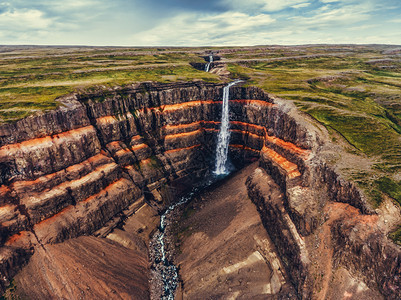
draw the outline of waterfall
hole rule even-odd
[[[209,61],[205,66],[205,72],[209,72],[210,66],[213,61],[213,55],[210,55],[209,57]]]
[[[222,114],[220,132],[219,130],[218,139],[216,153],[216,167],[214,173],[217,175],[224,175],[228,173],[227,166],[226,166],[228,150],[230,134],[229,129],[229,104],[228,106],[229,98],[229,88],[234,85],[240,82],[242,80],[237,80],[230,83],[223,89],[223,95]]]

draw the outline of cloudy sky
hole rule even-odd
[[[183,0],[22,0],[0,0],[0,44],[80,45],[151,46],[202,46],[331,43],[372,43],[401,44],[401,0],[199,0],[193,1]]]

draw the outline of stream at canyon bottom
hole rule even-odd
[[[179,201],[169,206],[161,216],[159,228],[152,238],[150,244],[150,259],[152,267],[151,276],[151,299],[173,300],[178,284],[178,270],[173,261],[173,250],[170,242],[165,240],[169,235],[169,225],[181,211],[180,208],[185,204],[191,201],[198,192],[210,186],[225,177],[230,173],[227,167],[227,162],[228,148],[230,136],[229,127],[229,88],[242,81],[237,80],[230,83],[223,88],[223,93],[221,125],[219,132],[216,150],[216,155],[215,170],[213,176],[198,188],[193,188],[192,191],[185,196],[181,197]],[[210,64],[213,59],[211,55]]]
[[[201,190],[201,188],[195,188],[188,194],[180,198],[178,202],[168,207],[165,212],[161,216],[160,221],[160,225],[157,231],[153,236],[150,243],[150,259],[152,267],[151,273],[152,277],[151,282],[151,299],[174,300],[174,295],[178,285],[178,271],[173,262],[173,249],[169,239],[170,239],[169,225],[181,211],[182,206],[191,201],[196,194]],[[209,186],[214,182],[210,181],[201,187],[202,189]]]
[[[149,254],[151,266],[151,278],[150,282],[151,290],[151,299],[156,300],[160,299],[167,300],[173,300],[175,295],[176,290],[179,284],[178,268],[174,263],[174,253],[175,247],[173,234],[171,226],[174,221],[179,219],[187,204],[188,204],[201,193],[207,189],[212,188],[216,185],[220,184],[223,180],[231,176],[231,173],[221,175],[211,174],[210,178],[202,184],[194,188],[177,202],[169,206],[160,217],[160,224],[156,232],[151,239],[149,247]]]

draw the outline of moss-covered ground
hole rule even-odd
[[[55,109],[57,105],[56,98],[65,94],[97,85],[111,86],[128,84],[133,82],[148,81],[171,82],[171,81],[200,79],[206,81],[218,81],[217,76],[194,69],[190,66],[188,62],[205,62],[195,50],[177,49],[109,48],[27,47],[0,47],[0,122],[10,122],[24,117],[37,110]]]
[[[366,169],[350,172],[350,178],[356,181],[367,193],[376,205],[380,204],[383,194],[387,195],[401,203],[401,67],[400,50],[390,50],[397,47],[375,46],[341,46],[334,48],[327,46],[321,47],[318,55],[319,47],[293,47],[288,55],[291,59],[280,60],[273,58],[264,61],[256,60],[229,64],[229,70],[238,77],[247,77],[249,84],[257,85],[269,92],[285,99],[292,99],[300,110],[308,114],[338,136],[344,139],[351,146],[348,151],[373,158],[378,162],[370,169]],[[298,55],[309,57],[296,58],[294,52],[298,48]]]
[[[378,45],[327,45],[323,46],[283,46],[227,48],[125,48],[17,47],[0,46],[0,122],[11,122],[39,110],[54,109],[57,105],[56,98],[67,93],[99,85],[111,86],[149,80],[163,82],[200,79],[206,81],[220,81],[217,75],[197,70],[190,66],[189,62],[205,62],[201,57],[211,50],[219,53],[227,64],[231,77],[247,79],[248,84],[258,86],[270,93],[293,101],[297,107],[323,125],[332,133],[333,141],[340,139],[348,145],[348,151],[363,157],[368,157],[376,162],[372,167],[351,170],[347,175],[363,189],[375,205],[379,205],[385,195],[401,203],[401,47]],[[400,233],[395,232],[393,237],[400,237]]]

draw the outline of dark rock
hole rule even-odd
[[[56,110],[35,115],[14,123],[0,125],[0,189],[1,249],[5,254],[0,262],[4,286],[31,255],[31,248],[63,241],[67,239],[94,233],[106,224],[119,224],[110,221],[142,198],[155,208],[162,209],[210,173],[215,158],[214,151],[221,113],[222,84],[195,82],[160,84],[148,82],[120,88],[100,88],[84,94],[75,94],[59,99],[60,107]],[[230,106],[232,125],[232,138],[229,152],[234,165],[241,166],[260,157],[260,172],[267,172],[273,180],[264,183],[261,175],[251,177],[248,182],[249,195],[256,205],[266,228],[279,251],[299,295],[308,298],[312,295],[314,282],[309,253],[303,244],[303,238],[315,237],[322,228],[331,227],[334,244],[327,246],[338,251],[344,259],[335,258],[334,262],[366,274],[367,285],[372,286],[377,283],[382,294],[389,298],[400,297],[400,250],[377,231],[371,238],[363,238],[363,228],[351,231],[333,219],[326,223],[324,210],[332,203],[340,203],[345,212],[350,207],[356,210],[354,218],[374,214],[360,191],[351,183],[343,179],[331,168],[319,160],[319,150],[323,143],[316,132],[303,124],[286,105],[255,87],[244,87],[239,84],[231,88]],[[280,195],[270,195],[269,184],[279,186]],[[17,238],[21,232],[30,232],[30,237],[19,243]]]

